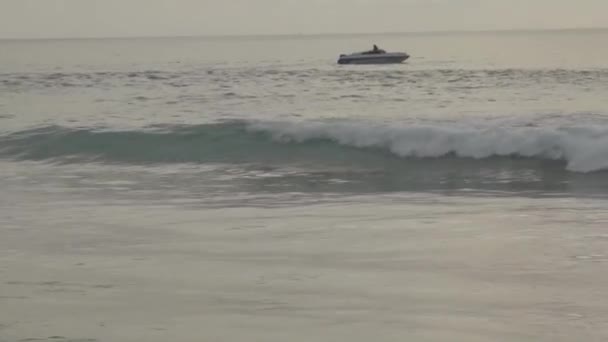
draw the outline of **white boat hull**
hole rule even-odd
[[[405,53],[393,53],[371,54],[365,54],[357,53],[355,54],[345,55],[341,55],[338,61],[338,64],[396,64],[401,63],[409,58],[409,55]]]

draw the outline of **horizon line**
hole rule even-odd
[[[169,39],[173,38],[177,39],[190,38],[223,39],[264,38],[297,38],[330,37],[365,36],[376,36],[383,35],[387,36],[410,35],[430,35],[453,34],[513,33],[542,32],[577,31],[607,31],[608,27],[567,27],[563,28],[531,28],[509,29],[491,29],[469,30],[434,30],[412,31],[363,32],[349,32],[317,33],[283,33],[273,34],[269,33],[251,34],[208,34],[176,35],[158,36],[152,35],[140,36],[136,35],[130,36],[96,36],[74,37],[24,37],[20,38],[8,37],[0,37],[0,41],[24,41],[47,40],[108,40],[131,39]]]

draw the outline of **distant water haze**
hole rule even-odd
[[[80,0],[0,0],[0,38],[87,37],[165,36],[269,34],[367,33],[384,32],[537,29],[608,27],[608,2],[604,0],[425,0],[235,0],[111,0],[100,1]]]

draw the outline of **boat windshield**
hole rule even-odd
[[[385,54],[386,52],[385,50],[379,49],[377,50],[371,50],[363,52],[361,53],[364,54]]]

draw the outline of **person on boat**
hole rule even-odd
[[[368,53],[375,54],[382,54],[386,53],[386,51],[379,48],[378,47],[378,46],[374,44],[373,47],[373,49]]]

